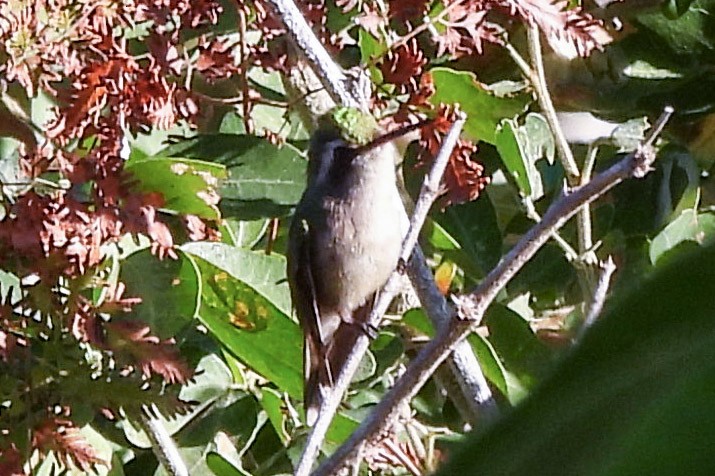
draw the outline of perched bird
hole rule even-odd
[[[377,142],[375,146],[364,146],[375,134],[362,139],[362,146],[345,137],[345,132],[333,123],[324,124],[313,134],[309,151],[307,187],[297,207],[290,230],[288,252],[288,276],[294,307],[304,332],[304,400],[308,425],[315,423],[321,402],[325,399],[346,362],[347,357],[360,334],[368,331],[366,324],[376,295],[397,265],[402,241],[407,229],[407,219],[397,187],[395,170],[398,148],[391,142]]]

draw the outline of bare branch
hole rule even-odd
[[[364,98],[359,97],[349,86],[349,79],[341,68],[336,64],[310,27],[303,15],[292,0],[266,0],[275,10],[284,23],[289,35],[304,55],[335,102],[344,106],[355,107],[365,110],[367,106]]]
[[[611,281],[612,276],[616,269],[616,267],[610,255],[607,260],[599,264],[600,272],[598,280],[593,291],[593,296],[588,308],[588,312],[584,321],[578,332],[575,340],[580,340],[583,336],[588,328],[596,321],[602,310]]]
[[[187,467],[181,456],[175,443],[160,420],[152,416],[150,409],[145,405],[140,420],[140,425],[147,435],[151,443],[153,451],[160,463],[171,476],[190,476]]]
[[[371,441],[392,425],[397,415],[397,409],[416,394],[453,349],[455,345],[479,325],[487,308],[501,290],[534,255],[552,235],[557,230],[565,224],[584,205],[594,201],[620,182],[630,177],[643,177],[650,169],[655,157],[655,151],[652,145],[657,135],[672,114],[672,108],[667,107],[643,144],[636,151],[595,177],[592,181],[568,194],[564,194],[550,206],[540,223],[531,228],[504,258],[497,267],[492,270],[473,293],[454,298],[459,319],[453,319],[450,324],[440,329],[435,338],[422,349],[396,384],[380,402],[371,414],[352,435],[313,475],[324,476],[335,473],[363,441]]]
[[[455,347],[447,364],[463,395],[461,399],[453,399],[463,417],[473,425],[479,421],[490,422],[498,417],[498,409],[492,393],[476,356],[469,343],[461,340]],[[432,273],[420,248],[416,247],[408,264],[407,271],[419,298],[421,304],[436,329],[440,329],[449,325],[453,316],[453,311],[442,294],[438,290],[435,284]]]

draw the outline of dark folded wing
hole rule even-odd
[[[293,304],[304,334],[304,402],[308,424],[312,424],[315,420],[321,402],[323,398],[322,389],[331,385],[326,353],[326,345],[321,328],[320,314],[317,302],[315,280],[313,274],[313,262],[311,254],[311,231],[307,222],[297,213],[292,224],[290,231],[288,255],[288,278],[290,286]]]

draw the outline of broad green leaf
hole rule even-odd
[[[199,318],[213,336],[230,352],[255,371],[295,398],[301,399],[303,382],[302,353],[302,334],[297,324],[257,291],[232,274],[231,271],[196,256],[194,258],[200,271],[202,282],[202,300],[199,312]]]
[[[667,0],[663,6],[663,11],[669,19],[675,19],[687,12],[689,7],[693,2],[693,0]]]
[[[519,139],[526,154],[532,164],[534,164],[541,159],[546,159],[549,164],[553,164],[555,156],[555,141],[547,121],[541,114],[535,113],[528,113],[524,119],[524,123],[519,129]]]
[[[555,302],[562,301],[569,290],[569,287],[575,283],[576,273],[572,264],[565,258],[562,250],[555,244],[547,243],[523,268],[507,286],[508,294],[514,296],[530,292],[531,298],[530,304],[532,309],[541,309],[553,307]]]
[[[385,45],[378,40],[373,34],[362,28],[358,28],[358,44],[360,49],[361,59],[361,65],[369,65],[374,59],[379,58],[385,53],[387,49]]]
[[[528,322],[515,312],[504,306],[496,304],[491,306],[485,317],[484,323],[489,330],[489,340],[504,366],[511,374],[519,380],[520,386],[527,390],[533,388],[543,377],[551,365],[552,359],[551,352],[536,336],[531,329]]]
[[[484,375],[511,403],[515,403],[522,395],[523,391],[514,392],[513,389],[517,387],[509,382],[508,372],[500,360],[491,342],[486,338],[476,333],[472,333],[467,339],[474,351],[481,368]]]
[[[220,165],[194,160],[175,158],[150,158],[142,160],[138,159],[127,162],[125,170],[132,173],[137,182],[136,187],[143,192],[161,192],[165,201],[164,207],[186,214],[192,214],[203,218],[212,219],[221,218],[218,206],[219,197],[217,193],[219,185],[219,180],[226,178],[226,169]]]
[[[680,72],[669,70],[671,69],[655,66],[644,60],[639,59],[624,68],[623,73],[627,76],[633,78],[654,80],[663,79],[671,79],[680,78],[684,75]]]
[[[448,251],[457,251],[461,249],[461,247],[457,240],[446,231],[444,227],[437,222],[428,218],[420,234],[434,247],[439,250]]]
[[[193,256],[197,256],[228,272],[234,277],[256,290],[273,303],[283,314],[290,315],[292,310],[290,292],[286,279],[286,260],[284,256],[275,253],[268,255],[263,252],[259,252],[233,247],[222,243],[206,242],[194,242],[183,245],[182,249]]]
[[[329,449],[337,449],[338,446],[347,440],[358,427],[360,422],[339,412],[332,421],[328,430],[324,444]]]
[[[661,257],[681,243],[686,241],[690,241],[702,244],[710,241],[715,235],[715,216],[711,213],[699,213],[693,209],[683,210],[680,216],[666,226],[650,243],[649,252],[651,263],[655,264]]]
[[[260,137],[245,135],[221,134],[212,134],[197,137],[169,147],[164,151],[162,155],[198,158],[225,165],[228,170],[228,180],[222,181],[219,191],[222,199],[221,208],[224,215],[245,219],[252,219],[287,215],[300,198],[305,185],[305,173],[308,162],[301,157],[301,152],[289,145],[277,146]]]
[[[538,473],[553,476],[619,476],[632,475],[671,476],[675,474],[710,475],[715,465],[715,454],[711,450],[715,435],[715,414],[712,410],[712,396],[715,392],[715,246],[710,245],[681,255],[613,301],[608,312],[587,332],[579,346],[565,359],[550,378],[516,409],[487,431],[470,436],[438,474],[443,475],[524,475]]]
[[[450,104],[460,104],[461,109],[467,113],[468,117],[464,130],[473,140],[481,140],[495,145],[497,125],[504,119],[510,119],[524,112],[530,100],[529,95],[523,94],[513,97],[499,97],[480,84],[473,73],[458,71],[442,67],[430,69],[436,90],[435,94],[431,97],[431,102],[436,105],[441,103]]]
[[[436,220],[443,226],[451,238],[457,241],[468,261],[458,253],[447,248],[442,248],[447,256],[456,262],[473,279],[479,278],[496,265],[501,256],[502,238],[497,222],[496,212],[489,198],[485,196],[475,201],[449,207],[442,212],[434,215]]]
[[[119,278],[127,287],[123,297],[139,297],[143,301],[133,307],[130,313],[122,318],[135,319],[146,323],[151,327],[152,333],[163,339],[174,337],[179,331],[192,322],[199,307],[199,278],[193,263],[183,252],[178,252],[178,260],[168,259],[160,260],[147,249],[143,249],[132,254],[120,262],[121,268]]]
[[[712,30],[712,13],[715,8],[715,2],[711,0],[695,0],[685,9],[683,14],[676,19],[668,18],[663,12],[656,9],[638,15],[637,21],[663,40],[672,50],[676,54],[684,55],[705,54],[712,54],[715,49],[715,36]]]
[[[251,474],[238,468],[217,452],[211,451],[206,456],[206,461],[208,468],[212,471],[215,476],[249,476]]]

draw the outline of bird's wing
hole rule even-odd
[[[312,424],[317,416],[318,410],[323,399],[323,389],[332,385],[332,377],[329,369],[327,353],[327,346],[321,326],[320,312],[318,307],[315,280],[313,274],[313,262],[311,252],[311,231],[308,222],[297,213],[290,230],[290,235],[288,255],[288,277],[294,306],[304,334],[304,402],[308,424]]]

